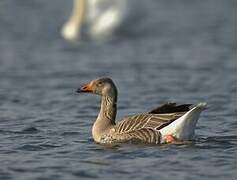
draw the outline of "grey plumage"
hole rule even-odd
[[[109,78],[99,78],[101,79],[94,80],[80,88],[77,92],[84,92],[97,94],[102,96],[101,106],[100,111],[92,129],[92,134],[95,141],[99,143],[106,143],[104,144],[113,143],[129,142],[136,143],[146,143],[159,144],[166,141],[166,135],[171,135],[171,136],[177,132],[187,139],[191,137],[194,133],[194,129],[198,118],[201,111],[205,109],[206,103],[201,103],[194,107],[195,108],[190,109],[191,104],[186,104],[176,105],[176,103],[166,103],[148,112],[130,116],[125,117],[117,123],[115,121],[117,109],[117,89],[113,81]],[[180,119],[177,121],[175,120]]]

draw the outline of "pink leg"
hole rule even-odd
[[[165,138],[165,142],[168,143],[172,143],[176,142],[176,140],[174,136],[170,135],[166,135]]]

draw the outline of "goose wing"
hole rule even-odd
[[[115,139],[120,142],[124,142],[140,143],[138,142],[146,143],[150,143],[159,144],[161,141],[161,134],[158,130],[166,126],[180,117],[185,113],[182,112],[177,112],[179,113],[159,114],[151,114],[147,113],[131,116],[125,118],[116,125],[115,129],[116,135]]]
[[[149,129],[158,130],[166,126],[177,119],[183,115],[189,110],[189,106],[191,106],[191,104],[185,104],[177,106],[176,105],[175,103],[166,103],[155,109],[147,113],[144,113],[136,115],[126,117],[116,125],[116,129],[115,127],[116,132],[121,134],[124,133],[128,133],[139,130],[144,129]]]
[[[178,112],[180,113],[159,114],[149,114],[147,113],[130,116],[126,117],[116,125],[116,132],[120,133],[124,133],[132,131],[141,129],[146,128],[157,130],[162,129],[160,128],[164,127],[180,117],[185,113],[182,112]]]

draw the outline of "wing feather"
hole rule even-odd
[[[117,142],[125,142],[123,141],[129,142],[136,143],[136,142],[149,143],[159,144],[161,139],[161,135],[160,132],[153,129],[147,128],[140,128],[142,129],[132,131],[125,133],[120,134],[116,139]]]
[[[146,128],[158,130],[162,127],[163,127],[169,124],[178,118],[182,116],[185,112],[176,112],[178,113],[159,114],[152,114],[146,113],[137,115],[129,116],[125,118],[117,124],[115,130],[119,133],[127,133],[132,131],[137,130],[144,128]]]
[[[137,114],[139,115],[134,115],[123,118],[120,122],[116,124],[115,129],[115,134],[118,135],[115,139],[119,140],[120,141],[126,141],[150,143],[156,143],[156,144],[160,143],[161,135],[159,131],[157,131],[166,126],[185,114],[189,109],[190,104],[185,104],[177,106],[176,105],[175,103],[167,103],[147,113]]]

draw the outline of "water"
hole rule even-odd
[[[237,38],[236,34],[237,30],[237,2],[233,0],[224,1],[218,0],[193,1],[181,0],[173,2],[164,0],[135,1],[146,13],[142,13],[142,21],[136,23],[136,30],[131,20],[130,35],[122,35],[119,40],[104,44],[82,43],[84,44],[71,44],[64,41],[59,34],[60,27],[70,13],[70,3],[62,0],[53,1],[43,0],[39,1],[33,0],[1,0],[0,5],[0,162],[0,179],[38,180],[111,179],[178,179],[213,179],[217,180],[237,178],[237,119]],[[166,101],[176,101],[180,103],[196,103],[200,101],[207,101],[210,108],[201,115],[196,132],[196,139],[193,143],[185,145],[168,145],[156,146],[134,145],[124,145],[113,147],[107,147],[93,143],[91,136],[91,128],[99,107],[99,97],[91,95],[78,95],[74,92],[80,85],[100,76],[108,76],[114,79],[119,89],[118,118],[131,114],[147,111]]]

